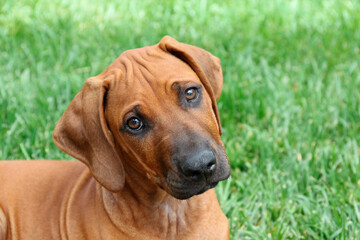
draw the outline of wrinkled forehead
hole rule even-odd
[[[141,84],[145,84],[144,80],[150,85],[154,84],[158,84],[163,85],[175,79],[179,79],[180,80],[184,79],[195,80],[199,81],[198,77],[188,64],[187,64],[180,59],[167,52],[165,52],[158,48],[153,48],[153,46],[139,49],[130,50],[124,53],[121,57],[122,67],[123,65],[124,79],[128,82],[138,82]]]
[[[124,94],[118,97],[122,99],[122,104],[129,104],[129,102],[137,100],[145,100],[153,95],[166,94],[173,90],[171,90],[174,83],[187,82],[195,82],[201,84],[201,81],[191,67],[180,59],[167,52],[165,52],[154,46],[130,50],[123,53],[104,73],[115,72],[119,71],[119,74],[111,81],[111,90],[115,90]]]

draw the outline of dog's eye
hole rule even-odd
[[[190,89],[186,89],[185,92],[185,96],[188,101],[190,101],[196,99],[198,94],[198,90],[195,88],[188,88]]]
[[[143,124],[141,120],[136,117],[131,117],[131,118],[127,120],[127,126],[132,130],[140,130],[143,126]]]

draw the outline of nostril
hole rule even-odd
[[[215,161],[213,162],[208,163],[207,168],[208,171],[213,172],[215,170],[216,166]]]
[[[217,161],[213,160],[207,164],[205,173],[207,174],[205,175],[210,175],[214,173],[216,168],[216,162]]]
[[[190,165],[190,167],[188,164],[184,164],[181,168],[182,172],[188,177],[193,180],[198,180],[201,176],[202,175],[200,170],[198,170],[194,168]]]
[[[200,171],[192,171],[188,176],[189,178],[196,181],[200,179],[202,175]]]

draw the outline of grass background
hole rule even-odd
[[[178,40],[205,48],[221,59],[224,73],[224,85],[222,97],[218,103],[224,131],[223,137],[232,167],[232,177],[216,188],[223,210],[231,222],[231,239],[360,239],[360,167],[359,163],[360,135],[360,2],[348,0],[315,1],[311,0],[277,0],[271,1],[249,0],[238,0],[208,1],[204,0],[170,1],[135,0],[131,1],[71,0],[40,1],[36,0],[1,0],[0,5],[0,159],[63,159],[68,157],[56,148],[51,138],[53,128],[71,100],[81,87],[85,79],[101,72],[124,50],[157,43],[163,35],[169,34]]]

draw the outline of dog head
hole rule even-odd
[[[86,81],[84,86],[71,103],[54,130],[54,141],[60,149],[87,164],[96,180],[110,191],[117,192],[123,187],[126,176],[123,166],[134,168],[155,184],[176,198],[185,199],[214,187],[218,182],[227,178],[231,171],[221,138],[221,127],[216,102],[220,95],[222,87],[222,73],[219,59],[202,49],[178,42],[170,37],[164,37],[158,45],[126,51],[101,74]]]

